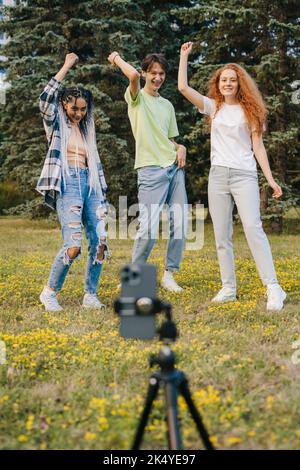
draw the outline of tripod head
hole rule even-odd
[[[169,346],[165,345],[163,345],[159,351],[158,355],[151,355],[149,362],[151,368],[155,365],[159,366],[162,372],[169,372],[173,370],[174,370],[175,360],[176,362],[175,354],[170,348]]]

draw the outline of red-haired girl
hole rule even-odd
[[[222,288],[211,301],[218,302],[231,301],[236,299],[236,282],[232,241],[232,213],[235,202],[243,225],[245,234],[263,284],[267,287],[267,310],[282,310],[286,294],[278,283],[269,243],[261,223],[259,190],[256,165],[256,159],[273,191],[273,198],[279,198],[283,192],[272,176],[262,137],[267,113],[264,101],[254,81],[242,67],[237,64],[227,64],[215,72],[209,82],[208,96],[203,96],[188,85],[187,72],[188,57],[192,50],[193,42],[186,42],[181,48],[178,81],[179,91],[204,114],[208,115],[211,126],[211,167],[209,175],[208,192],[209,208],[213,223],[222,283]]]

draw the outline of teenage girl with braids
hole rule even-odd
[[[84,226],[88,244],[88,256],[85,277],[85,293],[82,306],[86,308],[100,308],[104,307],[97,297],[96,293],[103,261],[108,254],[107,239],[105,228],[106,204],[106,184],[96,144],[95,131],[93,116],[93,101],[92,94],[87,90],[81,87],[61,88],[61,83],[66,74],[78,60],[77,54],[71,53],[66,55],[65,62],[62,68],[50,81],[40,96],[40,107],[49,147],[41,175],[36,188],[45,198],[45,203],[57,211],[62,230],[63,246],[58,253],[53,263],[48,282],[40,296],[40,300],[47,311],[57,311],[62,309],[58,302],[56,295],[61,289],[72,262],[81,254],[82,226]]]
[[[262,137],[267,112],[263,99],[254,81],[242,67],[237,64],[227,64],[216,71],[210,79],[208,96],[204,96],[188,85],[187,72],[188,57],[192,50],[193,42],[186,42],[181,48],[178,81],[178,87],[181,93],[204,114],[208,115],[211,126],[211,165],[208,187],[209,208],[213,223],[222,283],[222,288],[211,301],[218,302],[236,300],[236,281],[232,241],[232,212],[234,203],[236,204],[243,226],[247,240],[263,284],[267,287],[267,310],[274,310],[278,311],[282,309],[286,294],[278,283],[269,242],[263,229],[260,214],[259,191],[256,164],[257,160],[273,192],[273,198],[279,198],[283,192],[272,176]]]

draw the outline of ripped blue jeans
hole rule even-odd
[[[63,242],[63,246],[58,253],[53,263],[47,285],[56,292],[61,290],[67,274],[74,259],[79,258],[81,254],[82,236],[82,227],[84,227],[88,243],[88,255],[85,276],[85,292],[95,294],[97,290],[100,275],[102,267],[102,262],[108,253],[107,241],[107,235],[105,227],[106,219],[106,208],[98,195],[93,190],[89,196],[90,188],[88,182],[88,169],[83,168],[79,168],[78,171],[73,168],[69,168],[70,175],[66,177],[65,186],[62,187],[62,191],[57,200],[57,213],[61,226]],[[69,256],[68,252],[69,248],[79,248],[77,255],[72,260]],[[97,255],[104,247],[104,253],[103,258]]]

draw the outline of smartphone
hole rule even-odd
[[[155,314],[150,312],[136,311],[136,302],[140,299],[156,299],[157,295],[157,281],[156,266],[151,264],[129,264],[124,267],[121,272],[121,296],[123,307],[120,313],[121,320],[120,329],[120,335],[127,338],[146,339],[152,339],[155,335],[156,331],[155,322]]]

